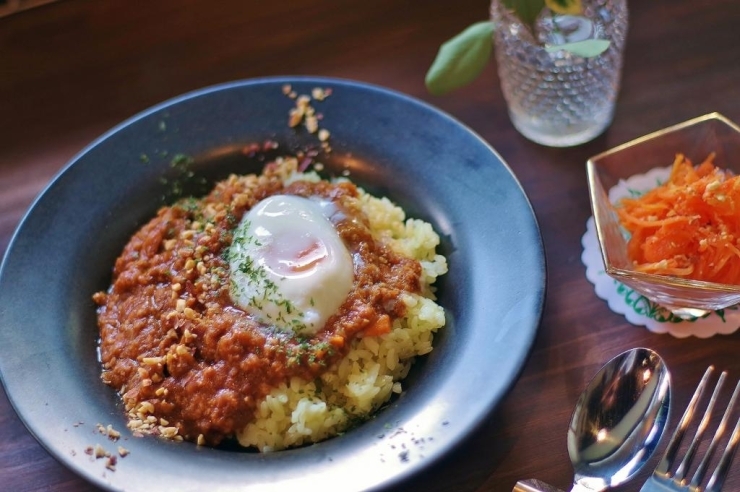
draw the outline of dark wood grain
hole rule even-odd
[[[537,478],[566,489],[572,474],[564,439],[572,407],[585,384],[604,361],[629,347],[646,346],[658,351],[674,371],[674,416],[684,407],[703,370],[711,363],[740,376],[740,333],[703,340],[673,338],[630,325],[595,295],[580,260],[580,241],[589,213],[584,163],[592,155],[646,133],[714,110],[740,122],[740,2],[675,0],[632,1],[623,82],[614,122],[605,134],[588,144],[567,150],[536,146],[519,135],[509,122],[493,64],[473,85],[447,97],[430,97],[425,91],[422,78],[440,43],[468,24],[487,17],[488,6],[485,0],[378,0],[370,2],[343,0],[238,1],[162,0],[139,5],[121,1],[64,0],[0,19],[0,255],[4,252],[25,210],[54,175],[89,142],[116,123],[156,103],[192,89],[235,79],[271,75],[323,75],[350,78],[387,86],[431,102],[466,123],[497,149],[519,178],[537,214],[545,244],[548,266],[548,295],[541,327],[528,363],[506,400],[461,447],[397,490],[510,491],[517,479]],[[0,389],[0,490],[86,491],[95,489],[56,462],[28,433]],[[725,490],[740,490],[740,469],[737,465]],[[638,490],[637,481],[616,490]]]

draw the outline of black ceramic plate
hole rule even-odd
[[[545,290],[545,268],[542,241],[530,203],[510,170],[494,150],[459,122],[422,102],[382,88],[333,79],[256,79],[204,89],[159,105],[119,125],[82,151],[53,181],[27,213],[11,243],[0,270],[0,370],[9,399],[30,431],[59,461],[100,487],[112,490],[290,490],[365,490],[397,483],[434,462],[476,428],[498,404],[515,381],[527,357],[541,317]],[[417,362],[405,386],[406,391],[370,421],[338,437],[316,445],[269,454],[197,447],[193,444],[130,436],[117,395],[100,381],[96,350],[97,326],[91,294],[108,286],[113,262],[128,239],[182,183],[189,192],[200,193],[203,179],[210,182],[232,172],[259,172],[262,163],[241,151],[248,144],[273,139],[284,153],[319,143],[315,136],[288,128],[288,113],[295,103],[281,92],[287,82],[301,95],[316,87],[331,87],[334,94],[314,107],[323,114],[322,126],[330,130],[333,152],[323,160],[330,175],[348,170],[352,179],[372,193],[385,195],[405,208],[409,215],[430,221],[442,238],[441,252],[448,257],[450,271],[439,283],[439,303],[446,308],[448,323],[436,336],[434,351]],[[95,443],[114,453],[118,444],[131,451],[112,472],[83,452]],[[93,430],[98,423],[123,431],[124,439],[114,444]],[[175,153],[193,157],[192,178],[179,166],[170,166]]]

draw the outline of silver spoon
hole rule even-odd
[[[625,482],[640,470],[656,449],[666,425],[670,403],[670,375],[666,365],[657,353],[644,347],[623,352],[607,363],[592,380],[579,398],[572,416],[567,436],[569,455],[575,471],[574,483],[571,492],[602,491]]]
[[[667,367],[658,354],[651,350],[643,348],[636,348],[616,356],[602,367],[580,396],[572,416],[567,435],[568,452],[575,471],[574,481],[570,492],[600,492],[625,482],[634,476],[648,460],[655,450],[666,426],[670,403],[670,375]],[[555,491],[559,490],[536,480],[525,480],[517,483],[513,492]]]

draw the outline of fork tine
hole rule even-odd
[[[688,426],[693,417],[697,405],[706,387],[709,378],[715,367],[710,365],[705,372],[692,397],[678,425],[667,446],[661,461],[655,470],[655,472],[666,476],[672,465],[681,442]]]
[[[691,486],[697,487],[703,479],[710,460],[714,453],[718,444],[726,429],[740,391],[740,380],[735,388],[721,421],[708,448],[693,477],[691,482]]]
[[[730,465],[734,457],[740,438],[740,417],[737,422],[732,435],[719,462],[708,483],[705,492],[720,492],[725,478],[730,469]],[[735,389],[740,388],[740,381]]]
[[[703,438],[703,435],[711,419],[712,413],[722,386],[727,375],[727,372],[722,372],[716,384],[699,426],[698,426],[693,439],[682,461],[674,475],[674,479],[678,481],[682,481],[690,466],[697,449]]]

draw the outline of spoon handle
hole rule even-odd
[[[518,481],[512,491],[513,492],[563,492],[562,490],[552,486],[546,483],[539,480],[533,479],[524,480]]]

